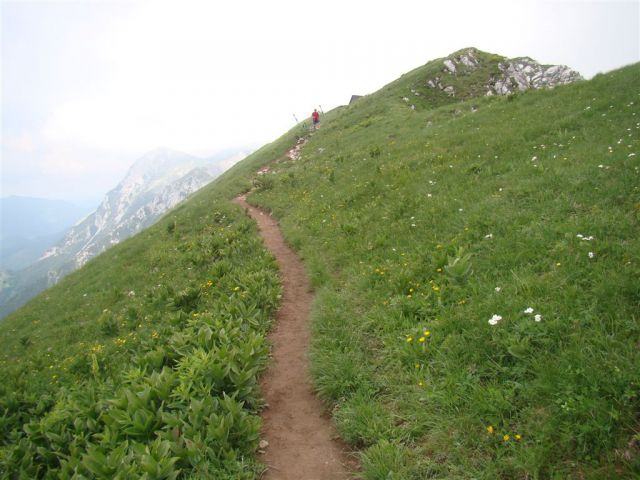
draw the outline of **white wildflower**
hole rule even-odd
[[[497,286],[494,290],[497,292],[500,292],[501,291],[501,287]]]
[[[526,314],[530,314],[534,312],[534,309],[531,307],[529,307],[524,310],[525,315]]]
[[[592,258],[596,257],[595,256],[594,252],[590,252],[592,251],[588,252],[588,257],[592,259]]]
[[[538,314],[537,313],[534,317],[534,319],[536,322],[540,322],[542,319],[543,318],[542,315]]]
[[[484,235],[486,236],[484,238],[488,239],[493,238],[493,234],[489,233],[491,234]]]
[[[502,316],[494,314],[488,321],[489,324],[493,326],[497,324],[498,322],[502,320]]]

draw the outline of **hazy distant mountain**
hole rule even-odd
[[[0,270],[19,270],[38,260],[46,250],[63,237],[65,231],[88,213],[89,209],[79,207],[66,201],[16,196],[0,198]]]
[[[110,191],[95,212],[69,230],[63,240],[44,254],[43,259],[61,257],[73,263],[73,269],[81,266],[89,259],[153,223],[158,217],[214,178],[209,169],[211,165],[205,160],[187,154],[166,149],[156,149],[139,159],[130,169],[125,177],[116,188]]]
[[[17,308],[30,298],[105,250],[151,225],[165,213],[221,173],[222,167],[208,160],[161,147],[140,158],[129,170],[125,177],[114,189],[107,193],[104,199],[95,211],[69,229],[62,239],[43,254],[39,261],[5,280],[6,288],[0,287],[0,317],[4,316]]]

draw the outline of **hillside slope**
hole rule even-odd
[[[445,68],[443,58],[412,71],[374,94],[326,114],[315,133],[297,127],[233,167],[149,229],[103,253],[0,323],[0,471],[4,478],[210,478],[257,479],[262,468],[255,463],[261,403],[256,380],[269,358],[264,339],[279,294],[276,267],[257,239],[255,227],[229,199],[255,186],[248,200],[274,210],[291,245],[303,255],[317,291],[312,359],[317,390],[332,403],[340,435],[362,451],[363,479],[484,478],[636,478],[640,470],[638,438],[640,259],[639,65],[556,89],[486,96],[487,82],[499,75],[502,57],[476,52],[488,68],[456,79],[454,96],[427,84]],[[403,100],[420,87],[420,104]]]
[[[441,65],[428,64],[328,118],[304,146],[298,159],[273,164],[270,175],[248,200],[273,210],[290,242],[302,253],[320,291],[315,316],[314,367],[318,390],[336,404],[335,413],[343,437],[364,449],[364,478],[636,478],[640,471],[639,426],[640,331],[638,314],[640,303],[640,107],[640,66],[636,65],[572,85],[503,97],[477,97],[436,108],[410,108],[403,98],[416,84],[429,80]]]

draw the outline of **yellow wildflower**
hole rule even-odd
[[[489,434],[493,434],[494,432],[494,427],[491,425],[489,425],[486,429]]]
[[[522,438],[523,437],[519,434],[516,434],[514,437],[516,441],[520,441]]]
[[[510,440],[510,436],[507,434],[506,434],[503,436],[503,440],[506,442]]]
[[[406,341],[409,343],[413,341],[413,338],[411,336],[407,336]]]
[[[420,343],[424,343],[425,339],[424,335],[423,337],[420,337],[419,340]]]

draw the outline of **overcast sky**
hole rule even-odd
[[[640,1],[497,1],[427,0],[347,1],[321,0],[219,1],[1,1],[2,162],[0,196],[18,195],[65,199],[81,203],[96,202],[122,178],[130,164],[146,152],[162,145],[204,157],[228,148],[254,148],[273,140],[294,125],[294,114],[301,120],[320,104],[325,111],[347,102],[352,94],[367,94],[428,61],[469,46],[511,57],[529,56],[545,64],[567,64],[587,77],[640,61]]]

